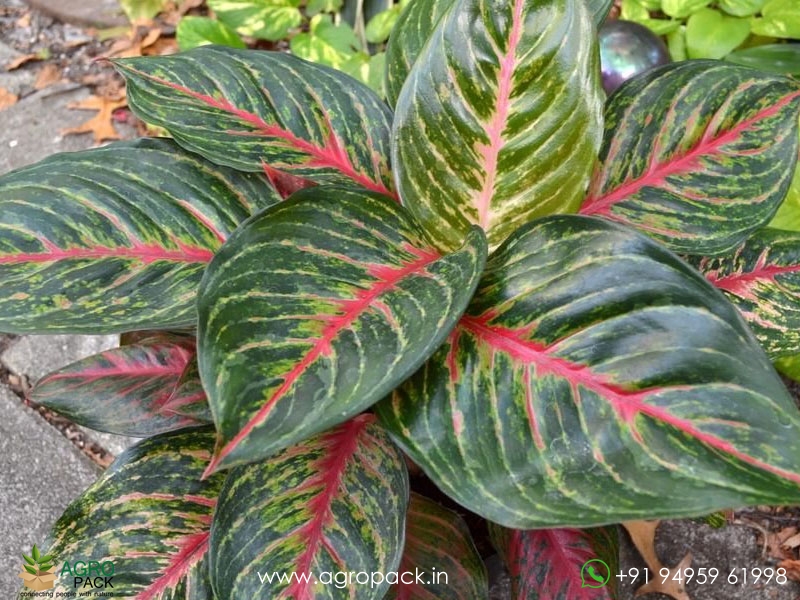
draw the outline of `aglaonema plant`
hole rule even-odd
[[[461,516],[410,490],[410,463],[456,503],[489,521],[490,537],[509,568],[516,598],[612,598],[613,588],[582,588],[579,567],[593,556],[614,564],[614,523],[638,519],[696,516],[732,506],[800,503],[800,414],[770,361],[799,353],[800,236],[766,228],[788,191],[797,160],[800,84],[736,65],[706,61],[672,64],[632,80],[602,104],[595,31],[609,3],[578,0],[412,0],[399,21],[388,46],[387,103],[345,74],[284,54],[205,46],[177,56],[118,60],[133,111],[172,135],[54,157],[0,177],[0,330],[12,332],[138,333],[120,346],[43,378],[31,398],[91,428],[148,438],[124,453],[54,526],[46,551],[56,559],[114,560],[117,595],[141,599],[487,598],[487,573]],[[427,576],[396,581],[391,573],[418,569]]]

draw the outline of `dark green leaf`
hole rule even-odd
[[[230,599],[267,598],[381,600],[389,584],[372,579],[361,585],[353,578],[345,582],[338,578],[339,573],[360,572],[383,574],[397,570],[403,549],[404,523],[409,491],[405,464],[401,455],[371,415],[363,415],[289,449],[265,461],[232,470],[222,489],[211,532],[211,577],[217,597]],[[324,584],[323,571],[338,579]],[[294,579],[280,581],[281,574]],[[271,582],[265,577],[276,574]]]
[[[128,84],[129,102],[133,110],[145,120],[168,130],[181,145],[215,162],[246,171],[261,172],[265,166],[318,182],[356,183],[368,189],[393,196],[389,162],[390,111],[375,93],[339,71],[311,63],[285,53],[243,50],[206,46],[173,56],[123,59],[115,62]]]
[[[401,200],[443,248],[456,248],[474,223],[486,230],[490,247],[496,246],[519,226],[537,216],[577,210],[583,198],[601,137],[601,94],[595,30],[583,0],[543,0],[503,2],[492,0],[459,0],[452,11],[447,13],[414,65],[397,102],[393,128],[392,159]]]
[[[617,531],[615,527],[592,529],[563,529],[515,530],[489,523],[489,531],[492,542],[502,557],[511,577],[513,598],[523,600],[615,600],[618,568],[618,552]],[[583,586],[585,580],[593,587]],[[605,579],[606,585],[598,586]]]
[[[65,561],[111,560],[116,568],[113,580],[115,597],[167,600],[213,600],[208,574],[207,555],[212,515],[223,478],[217,475],[201,482],[200,477],[209,458],[214,432],[207,429],[194,429],[160,435],[141,442],[123,453],[100,478],[69,506],[55,525],[51,537],[50,551]],[[62,577],[56,580],[54,594],[74,591],[72,578]]]
[[[765,71],[796,76],[800,76],[800,44],[791,43],[789,44],[770,44],[738,50],[725,57],[728,61]]]
[[[31,392],[31,399],[78,424],[95,430],[130,436],[143,437],[198,424],[194,419],[179,416],[165,408],[176,389],[182,373],[195,354],[193,344],[167,343],[128,345],[85,358],[41,379]]]
[[[686,31],[686,43],[689,58],[696,59],[708,58],[713,59],[720,59],[727,55],[747,39],[750,33],[750,26],[747,19],[728,16],[717,10],[705,8],[691,15],[687,22]]]
[[[32,166],[11,172],[0,179],[0,331],[23,333],[54,331],[85,333],[112,333],[133,329],[194,326],[196,320],[195,293],[206,264],[238,224],[254,212],[280,200],[263,175],[245,174],[211,164],[182,150],[173,141],[145,139],[77,153],[59,154]]]
[[[800,103],[800,85],[789,79],[717,61],[687,61],[655,69],[626,83],[610,98],[606,107],[606,130],[599,163],[581,213],[613,219],[647,233],[672,250],[697,255],[720,254],[729,250],[771,219],[789,188],[798,152],[798,107]]]
[[[406,577],[391,588],[383,600],[429,599],[442,600],[485,600],[488,596],[488,580],[485,566],[473,542],[467,525],[459,515],[416,493],[411,493],[406,520],[405,546],[399,572],[420,574],[421,584],[417,578]]]
[[[697,258],[692,260],[698,269],[738,307],[772,360],[782,356],[800,353],[800,233],[763,228],[738,247],[728,256],[717,258]]]
[[[235,32],[220,21],[206,17],[184,16],[177,25],[176,36],[179,48],[184,51],[200,46],[210,44],[218,44],[238,48],[246,48],[245,43]]]
[[[800,413],[738,311],[693,268],[642,235],[606,221],[578,216],[555,216],[535,222],[515,233],[490,259],[473,302],[443,347],[411,378],[375,408],[394,438],[443,491],[471,510],[495,522],[515,528],[591,526],[633,519],[694,516],[733,506],[800,502]]]
[[[456,0],[410,0],[403,8],[389,38],[386,53],[386,90],[387,100],[390,105],[394,106],[412,67],[428,39],[441,20],[444,14],[450,10],[454,4]]]
[[[206,271],[199,296],[199,365],[219,434],[217,454],[210,470],[258,460],[343,421],[370,406],[412,373],[442,342],[467,305],[481,273],[486,257],[485,237],[477,228],[470,233],[461,250],[445,256],[436,251],[407,211],[383,195],[334,186],[321,186],[297,192],[293,197],[249,220],[226,244]]]
[[[251,36],[261,39],[276,41],[286,37],[291,30],[299,27],[302,22],[302,15],[299,9],[302,0],[207,0],[208,7],[213,10],[217,18],[226,25],[244,35]]]

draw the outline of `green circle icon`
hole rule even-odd
[[[602,588],[607,584],[611,576],[611,571],[608,565],[603,560],[597,559],[593,559],[584,563],[581,569],[582,587],[597,588]]]

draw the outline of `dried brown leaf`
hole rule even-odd
[[[112,99],[104,97],[92,96],[84,100],[70,104],[69,108],[80,110],[94,110],[99,111],[95,116],[76,127],[63,130],[61,135],[69,135],[87,133],[93,133],[95,144],[103,141],[121,139],[113,125],[113,115],[114,111],[127,105],[126,98]]]
[[[17,103],[19,97],[11,92],[4,88],[0,88],[0,111],[10,107]]]
[[[34,53],[32,54],[28,54],[22,55],[13,59],[4,65],[4,71],[10,71],[15,70],[31,61],[36,61],[44,59],[39,53]]]
[[[782,568],[786,569],[786,576],[790,579],[794,581],[800,581],[800,560],[787,559],[778,564],[778,568]]]
[[[658,557],[655,547],[655,534],[660,521],[630,521],[622,524],[628,532],[634,545],[647,565],[651,573],[660,573],[664,566]],[[662,577],[655,577],[650,581],[636,590],[635,595],[638,596],[651,593],[660,593],[668,596],[676,600],[691,600],[685,589],[683,576],[672,580],[672,574],[681,573],[691,565],[692,556],[689,552],[677,565],[669,570],[669,574],[665,582]]]
[[[34,86],[35,90],[40,90],[62,80],[62,70],[55,63],[47,63],[38,71]]]

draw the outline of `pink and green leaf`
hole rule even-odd
[[[616,596],[616,578],[618,559],[617,533],[615,528],[516,530],[489,523],[489,531],[492,542],[502,557],[511,578],[513,600],[614,600]],[[585,562],[600,559],[608,565],[608,572],[596,573],[602,577],[610,575],[607,585],[602,587],[584,587],[583,568]],[[604,568],[598,563],[598,569]]]
[[[407,211],[386,196],[352,188],[320,186],[306,189],[248,221],[229,240],[208,267],[199,293],[199,367],[219,434],[218,449],[209,471],[259,460],[356,415],[387,394],[418,367],[442,343],[467,306],[486,260],[485,236],[475,227],[458,251],[444,255],[437,251]]]
[[[263,175],[247,174],[217,166],[184,151],[171,140],[145,139],[113,144],[100,149],[58,155],[0,177],[0,331],[19,333],[40,333],[50,331],[86,333],[114,333],[131,329],[186,327],[196,324],[195,293],[204,269],[224,240],[252,213],[281,200]]]
[[[458,514],[421,495],[412,492],[406,517],[405,543],[399,573],[414,573],[404,577],[390,588],[383,600],[485,600],[488,596],[488,578],[485,566],[475,546],[466,523]]]
[[[102,476],[65,510],[52,531],[47,553],[62,561],[112,561],[115,567],[113,582],[115,596],[140,600],[214,600],[208,576],[208,550],[212,516],[223,480],[222,475],[201,481],[201,474],[212,453],[213,431],[206,429],[193,429],[159,435],[141,442],[121,455]],[[74,591],[72,578],[66,576],[56,579],[54,594]]]
[[[444,249],[457,247],[472,225],[477,224],[487,232],[490,247],[496,247],[518,227],[536,217],[557,212],[576,212],[585,194],[602,135],[602,104],[595,30],[584,0],[516,0],[500,3],[483,0],[459,0],[444,16],[415,62],[397,100],[392,141],[392,163],[401,200]]]
[[[691,261],[713,285],[722,290],[731,302],[738,307],[764,349],[772,359],[800,353],[800,233],[773,229],[761,229],[730,253],[722,258],[698,258]]]
[[[283,52],[256,52],[208,45],[174,56],[121,59],[114,63],[126,80],[130,107],[144,120],[167,129],[178,143],[216,163],[251,172],[262,172],[264,167],[315,182],[353,184],[394,197],[389,167],[389,141],[391,113],[375,92],[352,78],[332,68],[308,62]]]
[[[395,440],[444,492],[469,509],[497,523],[517,529],[587,526],[645,518],[697,516],[730,506],[800,502],[800,413],[738,311],[694,269],[644,236],[611,222],[579,216],[558,216],[539,220],[521,229],[491,256],[474,300],[445,343],[424,366],[375,409]]]
[[[183,373],[195,356],[194,345],[174,341],[170,343],[157,343],[129,345],[109,350],[73,363],[41,379],[32,390],[31,399],[79,424],[95,430],[136,437],[144,437],[203,423],[187,416],[180,416],[166,407],[175,392]]]
[[[171,395],[162,408],[164,412],[182,416],[203,423],[212,423],[213,419],[208,402],[207,396],[203,387],[199,372],[196,355],[186,365]]]
[[[407,474],[403,457],[371,415],[362,415],[261,462],[232,469],[221,492],[211,532],[211,579],[218,598],[258,598],[308,600],[355,598],[362,600],[382,600],[388,586],[386,582],[359,584],[354,580],[325,584],[316,580],[326,571],[332,576],[353,571],[387,573],[397,570],[402,556],[405,517],[409,491]]]
[[[730,250],[772,219],[789,188],[798,155],[798,109],[800,105],[800,85],[794,80],[718,61],[687,61],[659,68],[628,82],[609,99],[605,112],[605,134],[599,163],[580,213],[605,217],[641,230],[674,251],[699,255],[716,255]]]

